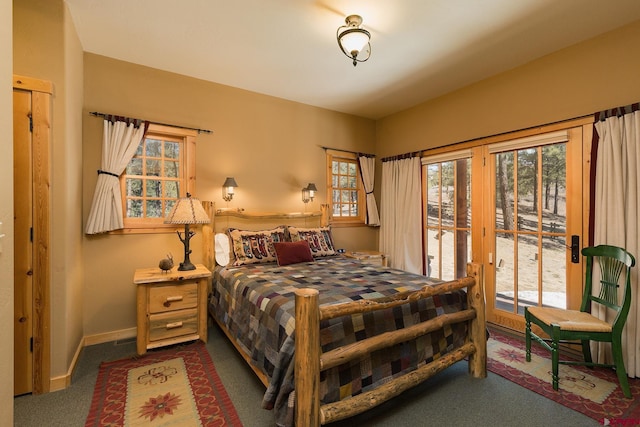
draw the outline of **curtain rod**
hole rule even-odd
[[[127,120],[136,120],[143,121],[159,125],[165,126],[169,126],[177,128],[197,131],[199,133],[205,133],[210,134],[213,132],[210,130],[202,129],[190,127],[164,123],[158,122],[142,119],[131,118],[120,116]],[[90,112],[90,114],[99,117],[107,118],[109,116],[117,116],[104,113],[98,112]]]
[[[420,156],[422,153],[422,151],[417,151],[415,152],[411,152],[403,154],[387,157],[386,157],[380,160],[383,162],[392,161],[405,159]]]
[[[340,151],[348,153],[352,153],[360,156],[371,157],[375,157],[375,155],[374,154],[370,154],[357,151],[348,150],[335,148],[323,146],[319,146],[323,149],[326,150],[331,150]]]

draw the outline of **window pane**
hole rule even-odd
[[[335,161],[332,161],[332,174],[336,175],[337,174],[339,173],[339,162]]]
[[[349,163],[348,166],[348,174],[352,176],[355,176],[356,174],[356,164],[354,163]]]
[[[146,141],[145,154],[146,156],[151,157],[161,157],[162,141],[154,139],[147,139]]]
[[[164,176],[166,177],[173,178],[177,178],[179,175],[179,163],[176,161],[165,161],[164,163],[165,167],[165,171]]]
[[[146,216],[149,218],[158,218],[163,217],[162,210],[161,201],[159,200],[147,200],[146,205]]]
[[[513,312],[514,302],[514,285],[515,281],[514,274],[514,265],[515,261],[514,257],[515,251],[513,234],[509,233],[496,233],[496,251],[495,260],[496,264],[495,291],[496,292],[495,299],[496,308],[507,311]]]
[[[523,305],[537,305],[538,291],[538,260],[539,256],[538,249],[538,238],[534,235],[520,235],[518,238],[518,276],[516,286],[518,294],[518,313],[524,315],[524,309]]]
[[[142,159],[134,157],[130,162],[127,167],[125,173],[128,175],[141,175],[143,174],[142,167]]]
[[[147,197],[161,197],[162,193],[161,181],[157,180],[147,180],[146,183],[146,193],[145,193]]]
[[[538,151],[534,148],[517,151],[517,160],[518,166],[517,170],[518,200],[518,230],[527,231],[536,231],[538,228]]]
[[[339,187],[342,188],[348,188],[348,177],[346,176],[340,176],[339,179],[340,182]]]
[[[143,217],[142,206],[142,201],[138,199],[128,199],[127,202],[127,217],[132,218],[139,218]]]
[[[496,156],[497,171],[496,172],[496,188],[495,192],[496,196],[496,220],[495,227],[499,230],[513,230],[514,200],[513,171],[513,152],[508,153],[501,153]]]
[[[129,196],[141,197],[142,195],[142,180],[140,179],[135,179],[127,178],[126,181],[126,195]]]
[[[179,144],[175,142],[166,141],[165,144],[165,156],[166,158],[177,159],[179,158]]]
[[[349,200],[350,192],[345,190],[346,191],[341,191],[341,202],[344,203],[348,203],[350,199]]]
[[[566,231],[566,143],[543,146],[542,151],[542,212],[543,230],[553,233],[560,233],[564,234]]]
[[[178,189],[178,182],[176,181],[166,181],[165,184],[165,192],[164,197],[171,198],[178,198],[179,194]],[[173,205],[173,201],[171,201],[172,203]]]
[[[151,160],[147,159],[146,162],[146,175],[149,176],[160,176],[161,171],[160,162],[159,160]]]
[[[165,204],[165,212],[163,216],[165,217],[168,215],[175,204],[177,202],[174,200],[167,200]]]

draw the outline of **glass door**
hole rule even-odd
[[[524,307],[528,305],[578,309],[582,293],[582,280],[581,255],[572,263],[570,246],[573,238],[579,240],[578,248],[582,248],[582,128],[575,128],[492,144],[485,148],[485,178],[488,202],[485,207],[484,240],[487,316],[487,321],[518,330],[524,330]]]

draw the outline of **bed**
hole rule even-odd
[[[486,336],[481,264],[468,264],[466,278],[449,282],[440,282],[424,277],[342,256],[322,240],[332,238],[326,223],[326,210],[314,213],[253,215],[235,211],[214,211],[213,203],[203,202],[212,217],[212,223],[202,231],[206,263],[210,263],[213,273],[208,309],[211,317],[221,328],[266,387],[262,407],[274,410],[277,426],[319,426],[354,416],[394,397],[459,361],[468,359],[470,374],[476,377],[486,377]],[[222,252],[216,231],[233,230],[227,234],[232,249],[239,249],[240,256],[224,267],[214,264],[216,250]],[[283,250],[295,247],[311,248],[311,258],[306,254],[293,262],[277,262],[290,258]],[[265,231],[271,232],[268,244],[245,236]],[[276,260],[263,255],[268,254],[267,246],[279,248]],[[244,263],[242,250],[258,255]],[[241,228],[230,226],[229,218],[242,221]],[[291,239],[300,243],[286,243]]]

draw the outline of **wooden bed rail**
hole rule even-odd
[[[486,335],[482,265],[470,262],[467,266],[467,277],[433,286],[427,286],[418,291],[399,294],[392,297],[320,307],[318,291],[311,289],[296,290],[295,304],[296,330],[295,354],[296,426],[314,427],[330,423],[356,415],[384,402],[415,386],[453,364],[468,357],[470,374],[476,377],[486,377]],[[412,339],[451,324],[469,322],[469,332],[465,345],[413,371],[396,378],[373,390],[336,402],[320,405],[320,372],[358,358],[373,351],[386,348],[398,343]],[[468,310],[442,315],[425,322],[393,332],[387,332],[322,354],[320,343],[320,320],[384,309],[420,299],[461,289],[467,288]]]

